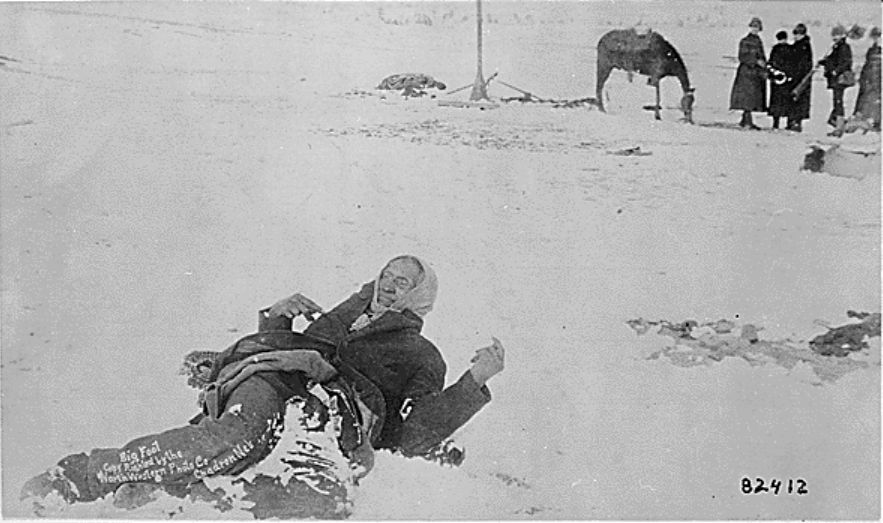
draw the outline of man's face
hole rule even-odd
[[[378,284],[378,294],[377,298],[380,305],[387,307],[391,306],[396,300],[414,288],[419,280],[420,274],[420,269],[415,263],[407,259],[399,259],[391,262],[385,267],[381,274]]]

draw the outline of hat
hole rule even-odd
[[[776,39],[779,40],[785,40],[788,38],[788,34],[785,30],[781,30],[776,33]]]
[[[869,36],[872,38],[878,38],[881,36],[881,32],[880,28],[875,26],[870,31]]]
[[[792,32],[796,35],[804,35],[807,33],[807,29],[805,25],[802,23],[798,23],[794,28]]]
[[[846,34],[846,30],[843,25],[837,24],[839,25],[834,26],[831,31],[831,35],[832,37],[837,36],[845,36]]]
[[[761,19],[758,17],[753,17],[747,26],[752,27],[756,27],[757,29],[762,31],[763,27]]]

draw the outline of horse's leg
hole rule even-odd
[[[661,104],[660,95],[660,91],[659,82],[658,79],[655,83],[655,87],[656,101],[654,108],[655,114],[655,120],[661,120],[660,111],[660,102]]]
[[[603,93],[603,87],[613,68],[605,62],[607,61],[599,58],[598,62],[596,80],[596,97],[599,109],[603,112],[606,112],[604,105],[602,93]]]

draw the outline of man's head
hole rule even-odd
[[[846,36],[846,30],[844,26],[838,24],[832,28],[831,33],[832,40],[836,41],[844,39]]]
[[[804,23],[798,23],[794,28],[792,32],[796,40],[800,40],[804,38],[807,33],[807,29]]]
[[[787,41],[788,35],[786,31],[782,30],[783,31],[778,31],[776,34],[776,38],[778,42],[783,42]]]
[[[881,31],[879,27],[876,26],[871,29],[869,33],[869,37],[875,42],[879,41],[881,35]]]
[[[425,272],[420,262],[414,256],[404,255],[391,259],[381,272],[377,288],[377,302],[384,307],[389,307],[398,300],[417,286],[423,280]]]
[[[762,31],[763,27],[761,19],[758,17],[753,17],[749,23],[749,26],[751,33],[756,34]]]

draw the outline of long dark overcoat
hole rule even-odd
[[[814,66],[813,59],[813,55],[810,37],[807,35],[801,39],[794,42],[791,47],[789,71],[793,73],[792,75],[795,79],[795,86],[808,74],[813,70]],[[810,118],[812,81],[807,86],[794,102],[792,106],[793,111],[792,118],[802,120]]]
[[[769,115],[776,117],[786,117],[792,114],[793,110],[792,108],[793,102],[790,92],[793,88],[795,83],[794,76],[790,71],[791,57],[790,59],[791,47],[788,43],[778,43],[772,48],[768,62],[770,66],[785,73],[789,79],[783,83],[777,83],[773,75],[770,76],[770,86]]]
[[[856,100],[855,113],[860,113],[864,119],[870,118],[879,126],[881,119],[881,46],[878,44],[869,48],[866,54],[866,59],[860,75],[859,84],[859,93]]]
[[[730,97],[730,109],[748,111],[766,111],[767,107],[766,100],[766,79],[765,68],[759,62],[765,61],[765,54],[762,41],[759,36],[750,33],[740,40],[738,54],[739,64]]]

